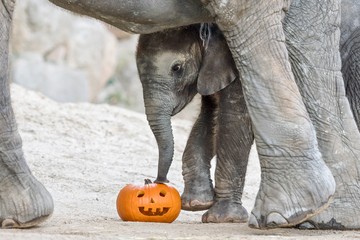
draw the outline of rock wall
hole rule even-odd
[[[117,52],[117,61],[115,71],[113,75],[98,96],[96,102],[104,103],[108,103],[112,105],[116,105],[140,112],[144,112],[144,108],[142,90],[140,79],[139,79],[136,65],[135,54],[138,36],[139,35],[133,35],[127,38],[123,38],[118,41]]]
[[[33,90],[39,91],[58,101],[93,101],[108,80],[114,73],[117,61],[117,39],[113,32],[104,24],[96,20],[74,14],[54,6],[46,0],[18,0],[14,15],[14,20],[12,42],[12,49],[13,81]]]
[[[136,68],[135,54],[138,35],[130,35],[124,32],[97,20],[75,14],[60,8],[52,4],[47,0],[17,0],[14,16],[12,41],[12,75],[13,81],[29,89],[40,92],[54,100],[62,102],[87,102],[106,103],[123,107],[140,112],[144,112],[144,108],[141,85]],[[194,120],[199,110],[200,99],[196,98],[194,102],[176,117]]]

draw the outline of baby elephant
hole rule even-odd
[[[224,37],[215,25],[208,28],[208,38],[204,42],[200,36],[204,29],[200,24],[186,27],[140,36],[137,51],[137,65],[142,84],[147,118],[150,126],[156,138],[159,150],[159,162],[157,182],[167,182],[166,176],[172,161],[174,144],[171,126],[171,117],[181,111],[193,98],[199,92],[202,96],[201,111],[191,131],[183,156],[183,174],[185,187],[182,197],[182,209],[195,211],[209,209],[203,216],[202,222],[247,222],[248,214],[242,206],[241,200],[250,149],[253,142],[253,136],[250,119],[247,110],[238,73]],[[215,190],[210,176],[210,161],[216,155],[217,160],[215,175]]]

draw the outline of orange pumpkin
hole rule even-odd
[[[121,219],[125,221],[157,222],[161,222],[172,223],[178,216],[181,209],[181,199],[178,191],[174,188],[165,184],[151,183],[150,179],[145,179],[145,186],[137,186],[130,184],[126,185],[123,189],[121,189],[118,195],[116,204],[117,206],[117,211]]]

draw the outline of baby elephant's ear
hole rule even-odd
[[[207,47],[204,51],[202,63],[198,76],[197,86],[198,92],[202,95],[210,95],[215,93],[221,90],[227,86],[233,81],[237,78],[237,72],[235,64],[225,39],[221,34],[220,30],[216,30],[212,34]]]

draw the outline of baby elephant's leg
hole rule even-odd
[[[215,121],[217,105],[217,99],[213,96],[204,96],[202,99],[201,111],[196,122],[195,123],[190,134],[183,156],[183,174],[185,185],[184,191],[181,197],[182,199],[182,209],[186,210],[195,211],[209,209],[213,203],[214,193],[212,182],[210,175],[210,162],[215,154]]]
[[[239,80],[235,80],[232,84],[220,92],[218,118],[217,147],[216,151],[217,157],[217,162],[215,176],[215,201],[213,205],[203,216],[202,221],[205,222],[247,222],[248,218],[248,213],[242,205],[241,199],[244,186],[246,172],[249,154],[254,137],[252,131],[250,118],[248,114],[245,102],[242,93],[241,84]]]

